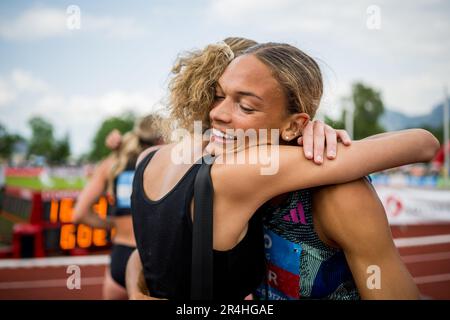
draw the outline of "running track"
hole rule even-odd
[[[97,256],[12,260],[0,260],[0,299],[101,299],[101,286],[105,266],[109,259],[107,255],[95,255]],[[450,224],[442,225],[392,227],[392,233],[402,258],[418,286],[424,298],[431,299],[450,299]],[[81,289],[67,290],[67,278],[71,275],[66,273],[67,267],[70,263],[80,265],[81,275]]]

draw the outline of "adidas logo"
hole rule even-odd
[[[283,219],[285,221],[296,223],[300,223],[306,225],[306,220],[302,204],[300,203],[302,202],[298,202],[297,207],[298,208],[291,209],[289,214],[284,216]]]

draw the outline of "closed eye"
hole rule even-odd
[[[241,109],[242,110],[246,113],[251,113],[256,110],[253,109],[244,107],[243,105],[239,104],[239,105]]]

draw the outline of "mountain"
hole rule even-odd
[[[388,131],[406,129],[404,128],[419,127],[426,125],[436,128],[442,126],[443,112],[444,105],[441,103],[433,108],[432,112],[428,114],[416,116],[409,116],[402,113],[390,110],[386,108],[384,114],[381,116],[380,121],[384,128]]]

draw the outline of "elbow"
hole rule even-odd
[[[72,218],[72,223],[75,224],[82,224],[84,221],[84,216],[78,212],[75,211]]]
[[[78,216],[74,216],[72,220],[72,223],[75,224],[81,224],[82,222],[82,218]]]
[[[440,147],[440,144],[437,138],[430,132],[424,129],[419,129],[421,134],[424,138],[423,150],[422,157],[423,155],[423,159],[420,160],[427,162],[432,160],[438,151]]]

